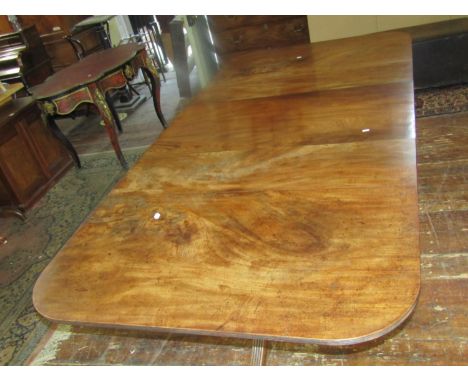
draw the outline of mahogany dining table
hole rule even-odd
[[[29,89],[45,116],[51,130],[68,150],[77,167],[81,167],[79,158],[72,144],[60,130],[55,122],[55,117],[68,115],[76,110],[83,103],[94,104],[103,120],[105,128],[122,167],[127,168],[127,162],[121,150],[118,138],[117,131],[122,132],[120,120],[111,100],[110,91],[123,88],[135,77],[140,68],[148,80],[156,113],[163,127],[167,125],[160,106],[160,83],[157,70],[151,58],[147,53],[143,44],[131,43],[103,50],[92,54],[58,72],[47,78],[45,82]]]
[[[263,341],[283,341],[335,346],[360,344],[389,334],[408,318],[416,305],[420,286],[420,266],[411,39],[402,32],[389,32],[317,43],[235,53],[225,59],[213,82],[197,95],[86,220],[41,275],[34,288],[33,301],[38,312],[52,321],[71,324],[253,339],[260,359]]]

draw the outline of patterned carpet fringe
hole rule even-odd
[[[125,173],[122,169],[113,152],[82,156],[82,170],[72,169],[45,195],[34,209],[28,212],[28,218],[26,222],[16,219],[12,219],[7,232],[1,232],[8,237],[8,244],[2,246],[0,254],[0,365],[22,365],[51,325],[37,313],[32,304],[32,289],[38,276],[63,245],[104,196],[108,193]],[[142,154],[144,149],[125,150],[125,155],[131,167]]]
[[[417,118],[446,114],[463,112],[468,111],[468,85],[457,85],[448,87],[416,90],[415,94],[415,113]]]

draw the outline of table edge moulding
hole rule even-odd
[[[41,274],[32,293],[36,311],[51,321],[78,325],[245,338],[339,346],[367,342],[389,334],[409,317],[417,302],[420,286],[420,255],[411,41],[409,35],[395,31],[338,40],[235,53],[227,57],[213,82],[193,99],[92,213]]]

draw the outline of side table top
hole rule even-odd
[[[45,82],[30,89],[30,91],[36,99],[41,99],[54,96],[73,89],[96,81],[111,71],[127,62],[137,55],[140,50],[144,49],[143,45],[136,43],[131,43],[113,48],[103,50],[92,54],[49,77]]]

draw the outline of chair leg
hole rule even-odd
[[[135,95],[139,96],[141,94],[131,85],[133,84],[128,83],[128,86],[131,92],[132,90],[135,94]]]

